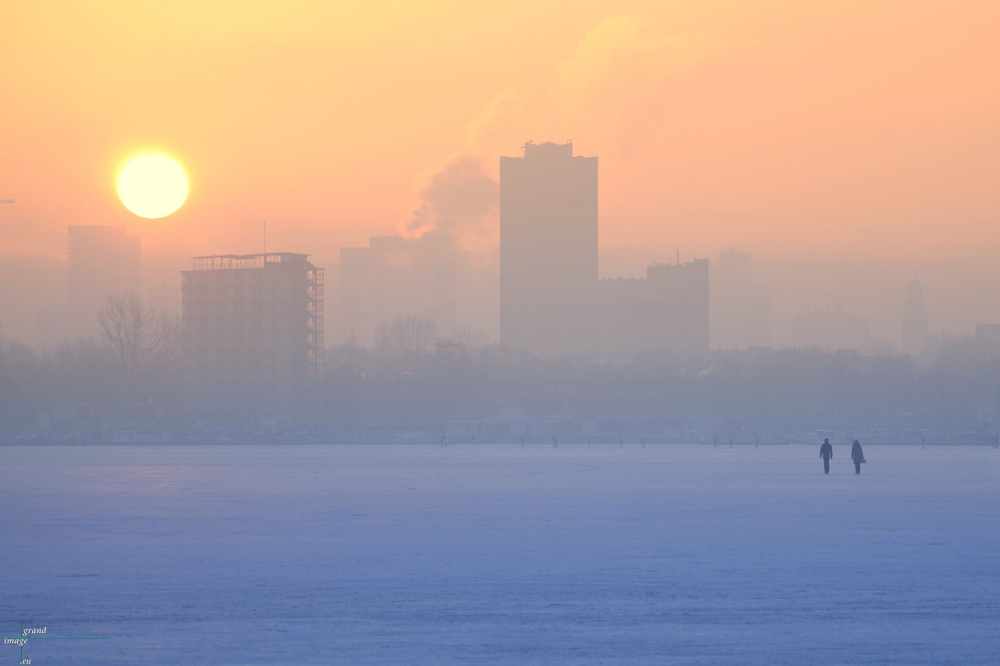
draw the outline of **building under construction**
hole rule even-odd
[[[321,377],[323,357],[323,269],[314,267],[304,254],[268,253],[249,255],[222,255],[195,257],[193,270],[182,272],[182,318],[183,346],[192,395],[201,409],[219,416],[229,416],[252,422],[263,416],[294,413],[311,404],[315,385]]]

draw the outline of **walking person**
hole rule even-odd
[[[856,469],[856,474],[860,474],[861,464],[866,462],[863,453],[862,448],[858,440],[854,440],[852,447],[851,457]]]
[[[832,446],[829,442],[828,438],[825,438],[820,450],[820,456],[823,460],[824,464],[824,473],[829,475],[830,465],[829,461],[833,456]]]

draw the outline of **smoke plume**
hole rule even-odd
[[[498,208],[498,183],[486,173],[479,159],[468,154],[457,154],[446,159],[428,178],[425,185],[419,189],[417,205],[401,225],[401,231],[406,237],[419,238],[432,233],[453,246],[461,246],[470,238],[489,236],[496,227]]]

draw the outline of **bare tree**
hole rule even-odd
[[[173,349],[178,335],[178,327],[173,319],[157,312],[132,291],[126,291],[109,297],[98,314],[98,320],[103,336],[111,346],[126,375],[128,388],[128,401],[132,402],[135,395],[136,378],[143,364],[156,354]]]
[[[436,337],[436,325],[433,320],[416,315],[411,314],[399,317],[391,321],[380,321],[376,333],[375,344],[376,348],[395,352],[412,354],[426,351]]]

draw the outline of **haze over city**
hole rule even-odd
[[[1000,653],[1000,522],[1000,2],[981,0],[504,1],[178,0],[167,2],[7,0],[0,9],[0,469],[0,625],[6,657],[23,664],[477,664],[995,664]]]
[[[18,65],[0,70],[4,94],[0,196],[17,202],[0,207],[4,331],[9,339],[32,340],[37,309],[60,300],[67,224],[124,224],[142,237],[144,286],[174,285],[191,255],[261,252],[261,223],[267,219],[269,248],[309,253],[316,265],[336,269],[340,248],[365,244],[369,236],[423,233],[436,225],[450,226],[486,271],[496,265],[497,218],[481,179],[497,180],[499,155],[519,155],[525,141],[573,141],[577,154],[600,156],[600,276],[639,277],[647,265],[675,258],[711,258],[730,247],[754,254],[755,272],[772,293],[774,344],[789,345],[794,314],[841,303],[846,311],[871,319],[873,336],[896,345],[906,284],[916,277],[924,286],[931,332],[969,333],[976,324],[998,323],[997,279],[989,260],[998,249],[1000,142],[995,117],[1000,89],[994,3],[581,3],[570,14],[534,3],[468,7],[459,3],[337,5],[248,3],[235,13],[224,3],[173,4],[170,10],[124,3],[73,6],[14,2],[6,8],[3,60]],[[129,155],[160,151],[177,159],[191,178],[190,198],[177,213],[163,220],[143,221],[122,208],[113,183]],[[30,287],[16,275],[33,270]]]

